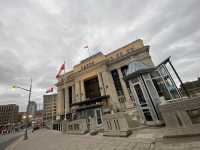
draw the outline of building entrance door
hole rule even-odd
[[[100,108],[98,108],[95,110],[96,120],[96,124],[97,126],[101,126],[103,121],[102,120],[102,113]]]
[[[148,106],[150,105],[149,102],[149,98],[145,92],[146,92],[144,88],[143,90],[141,83],[139,82],[135,82],[137,83],[134,83],[132,87],[135,87],[131,89],[133,90],[131,91],[133,91],[136,102],[137,105],[139,109],[139,113],[141,118],[141,120],[144,124],[144,122],[148,124],[151,124],[152,120],[153,122],[153,118],[150,108],[152,108]]]

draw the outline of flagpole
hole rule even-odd
[[[89,46],[87,46],[89,57],[91,56],[90,53]]]
[[[65,60],[64,62],[64,75],[65,73]]]
[[[87,50],[89,55],[89,58],[91,56],[90,53],[89,46],[87,45],[83,47],[88,49]]]

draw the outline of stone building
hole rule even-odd
[[[183,85],[187,90],[191,96],[200,96],[200,77],[198,77],[198,79],[194,81],[187,82],[183,83]],[[182,92],[183,90],[182,89],[182,85],[181,88]],[[184,92],[183,93],[184,95]]]
[[[112,52],[105,55],[100,52],[90,57],[83,60],[78,64],[74,66],[72,70],[62,75],[57,84],[56,83],[58,96],[57,103],[57,118],[61,120],[73,118],[95,118],[97,126],[102,124],[102,115],[107,113],[118,112],[127,112],[134,115],[136,111],[136,107],[134,98],[130,91],[129,83],[124,81],[123,78],[126,74],[130,60],[135,59],[144,63],[149,66],[154,66],[149,53],[149,46],[143,44],[143,40],[139,39]]]
[[[55,122],[56,118],[56,106],[57,98],[57,94],[49,94],[47,95],[43,95],[43,120],[44,124],[48,125],[47,126],[53,123],[54,120]]]
[[[0,105],[0,126],[5,126],[9,124],[12,124],[17,123],[17,115],[19,110],[19,106],[15,104],[9,104],[7,105]]]

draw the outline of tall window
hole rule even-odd
[[[137,84],[134,86],[138,99],[140,104],[146,104],[146,101],[141,88],[139,84]]]
[[[126,75],[128,69],[128,65],[124,65],[126,66],[121,67],[121,71],[123,75],[123,76],[127,76]]]
[[[175,85],[170,77],[170,74],[166,71],[166,69],[167,71],[166,66],[162,65],[162,66],[158,68],[160,72],[160,75],[162,75],[163,79],[164,80],[167,87],[169,91],[172,96],[173,99],[179,98],[178,92],[176,88],[176,85]]]
[[[111,71],[111,72],[114,83],[118,96],[124,95],[120,81],[119,76],[119,75],[116,69],[114,70]]]
[[[158,93],[159,97],[163,97],[165,100],[169,100],[171,99],[170,94],[166,87],[164,82],[157,71],[155,71],[151,73],[151,77],[154,85]]]
[[[126,86],[128,90],[131,100],[134,101],[134,98],[131,91],[129,82],[127,81],[125,81]],[[121,71],[124,78],[125,77],[127,73],[128,67],[128,65],[124,65],[126,66],[121,67]]]
[[[72,86],[69,86],[68,90],[69,92],[69,105],[73,104],[72,103]]]
[[[92,99],[93,98],[100,97],[101,95],[99,85],[98,78],[96,75],[95,77],[89,80],[84,81],[84,85],[85,89],[86,98]]]

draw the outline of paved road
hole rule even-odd
[[[2,135],[4,136],[0,135],[0,150],[3,150],[14,141],[18,138],[24,134],[21,132],[13,134]]]
[[[145,138],[142,136],[131,136],[127,138],[111,137],[106,137],[99,135],[94,136],[86,135],[71,135],[63,134],[59,132],[55,131],[47,130],[42,129],[42,130],[35,131],[30,137],[27,141],[21,140],[17,140],[17,142],[11,146],[6,149],[9,150],[200,150],[200,139],[199,137],[187,138],[181,138],[166,140],[161,139],[157,140],[151,136]]]

